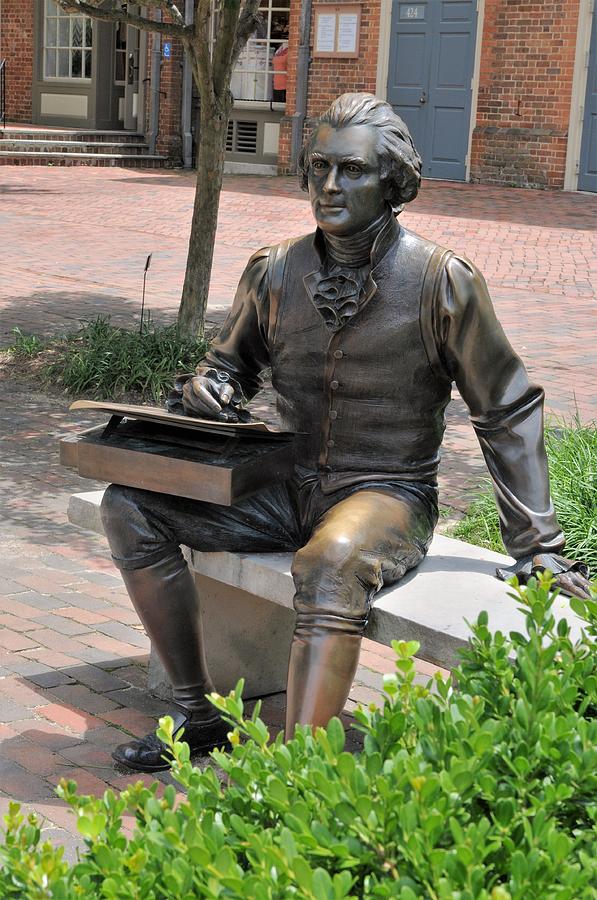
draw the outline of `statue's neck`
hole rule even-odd
[[[340,236],[324,233],[324,238],[328,255],[335,262],[341,265],[352,267],[361,267],[369,264],[371,252],[374,243],[378,235],[387,222],[391,213],[385,210],[382,214],[363,231],[356,235]]]

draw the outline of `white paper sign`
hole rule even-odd
[[[318,52],[334,52],[335,48],[336,14],[326,14],[318,15],[317,24],[317,29],[315,50]]]
[[[357,39],[358,17],[357,13],[345,13],[339,15],[338,40],[337,51],[345,53],[355,53],[357,49]]]

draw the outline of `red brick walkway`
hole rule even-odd
[[[65,403],[0,382],[1,489],[0,636],[0,808],[13,797],[45,815],[47,835],[66,844],[71,855],[77,842],[74,821],[52,793],[60,776],[75,777],[84,791],[101,792],[108,785],[123,787],[129,779],[114,770],[108,751],[127,734],[143,734],[164,706],[143,693],[148,645],[101,539],[78,531],[66,522],[65,509],[70,493],[95,487],[57,466],[55,444],[58,434],[88,421],[66,416]],[[130,324],[138,313],[142,270],[147,252],[155,253],[147,289],[150,308],[169,320],[174,317],[181,284],[193,193],[191,175],[98,169],[4,169],[0,173],[0,343],[10,343],[12,327],[37,333],[75,328],[80,319],[107,312],[117,321]],[[470,256],[486,273],[501,320],[536,378],[547,386],[549,410],[570,415],[577,404],[584,418],[595,418],[595,291],[597,196],[532,192],[427,182],[421,195],[404,216],[405,224]],[[250,251],[282,237],[311,229],[309,206],[292,179],[228,178],[223,192],[210,317],[221,318]],[[482,465],[460,402],[451,408],[442,480],[444,500],[462,508],[465,488],[477,482]],[[392,669],[389,651],[367,644],[350,703],[377,697],[383,673]],[[281,723],[283,696],[267,702],[264,715],[274,728]]]

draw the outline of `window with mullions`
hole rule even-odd
[[[79,79],[90,80],[92,76],[92,51],[93,31],[91,18],[72,15],[65,12],[55,4],[54,0],[45,0],[44,17],[44,79]]]
[[[235,100],[270,101],[284,103],[286,98],[286,85],[290,0],[261,0],[259,11],[262,21],[243,49],[232,76],[231,91]],[[212,23],[217,27],[217,13],[218,5],[216,1]]]

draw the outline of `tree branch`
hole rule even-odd
[[[241,5],[241,0],[221,0],[220,14],[218,24],[218,35],[213,48],[212,66],[214,91],[219,97],[229,86],[229,75],[232,69],[233,54],[235,45]]]
[[[86,0],[56,0],[57,4],[67,12],[85,15],[98,20],[112,22],[123,22],[142,30],[180,38],[187,41],[193,37],[193,26],[181,25],[175,22],[170,23],[154,21],[145,17],[123,11],[121,7],[113,2],[111,6],[100,7]]]
[[[235,65],[242,50],[246,44],[248,39],[262,21],[262,16],[258,13],[260,0],[245,0],[240,14],[238,28],[232,56],[232,65]]]
[[[158,8],[169,15],[174,23],[182,26],[186,25],[184,16],[172,0],[143,0],[143,6],[154,8]]]

